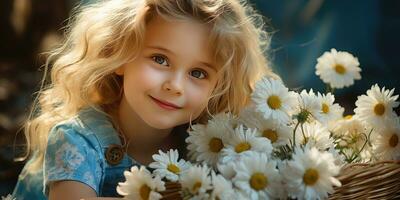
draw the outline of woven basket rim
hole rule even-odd
[[[342,170],[346,170],[346,169],[354,167],[371,166],[379,165],[384,164],[400,164],[400,160],[385,160],[376,162],[368,163],[352,163],[348,164],[343,167],[342,166]]]
[[[335,192],[329,195],[329,200],[354,199],[396,199],[400,198],[400,160],[383,160],[383,161],[360,163],[351,163],[343,166],[340,173],[336,178],[341,181],[342,185],[339,187],[334,187]]]

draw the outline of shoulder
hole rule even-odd
[[[79,147],[83,147],[88,145],[96,148],[98,142],[91,131],[87,128],[80,124],[78,119],[76,117],[60,122],[53,126],[49,133],[48,138],[47,144],[48,148],[54,146],[56,149],[59,145],[63,146],[73,144],[80,144]]]
[[[61,122],[55,125],[51,130],[48,136],[47,145],[45,155],[47,160],[53,160],[52,158],[62,159],[74,159],[77,161],[84,160],[84,157],[90,154],[93,156],[97,157],[101,150],[99,142],[89,130],[82,127],[75,118],[71,118],[71,119]]]
[[[48,193],[50,183],[63,180],[71,180],[83,183],[91,187],[99,194],[99,188],[103,175],[104,161],[102,145],[93,127],[100,124],[95,124],[87,123],[97,119],[82,119],[81,113],[78,113],[77,115],[67,120],[57,123],[50,131],[48,138],[44,160],[44,171],[45,193]]]
[[[64,140],[67,135],[69,140],[79,140],[84,143],[88,143],[92,145],[97,148],[104,146],[104,144],[110,140],[116,139],[118,140],[119,138],[114,136],[117,134],[111,122],[105,113],[90,107],[91,108],[85,108],[83,109],[73,117],[67,120],[59,122],[51,129],[49,134],[48,143],[54,142],[56,140]]]
[[[114,167],[108,164],[107,159],[105,155],[110,145],[114,144],[121,145],[120,140],[117,133],[107,115],[94,109],[91,108],[80,111],[77,115],[72,118],[57,124],[53,127],[49,135],[45,156],[44,168],[45,188],[47,192],[49,184],[55,181],[64,180],[72,180],[84,183],[94,189],[97,194],[101,194],[106,187],[102,183],[107,183],[106,185],[112,185],[114,191],[117,184],[110,184],[118,180],[109,180],[105,181],[106,175],[114,171],[110,168],[117,170],[119,174],[123,174],[119,170],[125,169],[132,164],[125,156],[120,164]]]

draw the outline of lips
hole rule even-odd
[[[164,108],[169,109],[180,109],[183,107],[181,107],[169,102],[160,100],[151,96],[150,96],[158,105]]]

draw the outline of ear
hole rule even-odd
[[[124,75],[124,66],[123,65],[121,66],[114,71],[117,75],[122,76]]]

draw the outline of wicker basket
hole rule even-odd
[[[176,182],[166,182],[166,190],[162,192],[160,192],[162,196],[162,199],[160,200],[181,200],[183,199],[181,193],[181,188],[182,190],[180,183]]]
[[[395,161],[384,161],[373,163],[359,163],[349,164],[343,167],[338,178],[343,185],[340,187],[336,187],[334,193],[329,196],[329,200],[362,199],[400,199],[400,160]],[[181,187],[179,183],[171,182],[166,182],[166,191],[162,192],[163,197],[162,200],[179,200],[183,199],[180,194],[181,192]]]
[[[384,161],[373,163],[356,163],[347,165],[342,169],[338,177],[343,186],[335,188],[335,193],[330,195],[328,198],[332,200],[341,199],[400,199],[400,160],[395,161]]]

